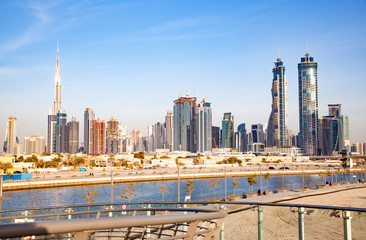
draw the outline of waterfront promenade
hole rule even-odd
[[[232,177],[243,177],[254,176],[258,177],[267,173],[273,176],[280,175],[294,175],[326,173],[329,169],[327,168],[302,168],[294,164],[289,170],[269,170],[268,167],[259,169],[259,166],[243,167],[238,166],[234,167],[182,169],[179,170],[175,168],[151,169],[129,170],[111,170],[107,169],[106,171],[62,171],[54,173],[42,173],[34,174],[33,179],[29,180],[21,180],[5,181],[3,184],[3,191],[19,190],[43,188],[75,186],[105,184],[111,184],[111,175],[113,175],[113,182],[116,183],[141,182],[156,181],[177,180],[200,179]],[[350,169],[350,173],[364,173],[361,168]],[[333,169],[330,169],[334,175],[337,172]]]
[[[352,184],[350,185],[340,185],[318,190],[312,190],[304,192],[294,192],[290,191],[268,196],[262,196],[246,200],[244,201],[267,202],[275,202],[299,204],[321,205],[350,207],[361,208],[366,208],[366,184]],[[305,235],[306,239],[343,239],[343,225],[342,212],[329,210],[321,210],[305,209]],[[293,212],[290,208],[264,206],[263,215],[263,231],[264,239],[283,239],[287,240],[298,239],[298,232],[297,228],[298,220],[297,212]],[[225,239],[230,240],[253,239],[257,239],[257,211],[253,211],[249,210],[229,215],[225,220]],[[365,239],[366,231],[364,227],[366,223],[366,214],[354,212],[352,215],[352,239],[360,240]],[[246,207],[237,205],[228,207],[232,209]]]

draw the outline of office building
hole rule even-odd
[[[118,147],[119,139],[119,122],[115,119],[113,117],[107,122],[106,137],[106,153],[111,153],[115,155],[118,154],[119,150],[119,145]]]
[[[212,112],[211,103],[207,102],[207,99],[203,98],[202,98],[200,103],[198,104],[197,111],[197,135],[198,139],[197,140],[198,152],[203,153],[208,151],[209,152],[213,151],[212,150]]]
[[[93,154],[94,147],[93,146],[94,139],[93,134],[93,122],[95,119],[95,114],[93,110],[94,109],[88,108],[87,107],[84,113],[84,151],[88,154]]]
[[[147,145],[147,151],[152,152],[156,151],[156,149],[163,149],[165,145],[166,142],[165,137],[165,129],[164,124],[163,124],[159,122],[156,123],[148,126],[148,130]]]
[[[105,120],[101,120],[98,118],[97,120],[93,120],[93,154],[96,155],[100,155],[105,154],[106,150],[106,127]]]
[[[24,151],[23,151],[25,155],[30,155],[34,154],[37,155],[41,155],[44,151],[45,153],[45,137],[43,136],[32,136],[28,137],[25,137],[24,140]]]
[[[265,144],[264,137],[263,125],[261,124],[253,124],[251,127],[251,132],[249,134],[249,143],[247,144],[258,143],[262,143],[263,145]]]
[[[165,148],[170,149],[168,150],[173,151],[173,130],[174,122],[173,111],[168,109],[167,114],[165,117],[165,127],[166,135],[165,140],[166,138]]]
[[[233,148],[234,146],[234,118],[230,112],[228,113],[224,113],[224,114],[222,122],[221,144],[220,148]]]
[[[299,130],[300,128],[299,137],[300,145],[304,150],[305,155],[319,155],[319,130],[318,107],[318,98],[317,75],[317,64],[314,60],[314,58],[310,56],[308,52],[306,52],[305,57],[301,57],[301,61],[298,65],[299,101]]]
[[[21,154],[21,144],[20,144],[16,135],[17,133],[17,118],[10,116],[7,121],[6,136],[4,146],[4,152],[11,155],[16,155]]]
[[[219,146],[220,142],[220,127],[214,126],[212,126],[212,148],[217,148],[221,147]]]
[[[248,150],[247,145],[248,147],[248,137],[247,135],[245,123],[243,123],[239,125],[237,129],[238,139],[238,148],[237,146],[238,152],[247,152]]]
[[[188,95],[185,97],[180,97],[174,101],[173,112],[173,147],[173,151],[185,151],[196,152],[197,142],[197,135],[196,102],[197,101],[196,97],[189,97]]]
[[[75,154],[79,152],[79,121],[78,121],[73,117],[71,122],[69,122],[67,123],[68,135],[67,133],[68,138],[67,142],[68,146],[67,148],[67,152],[71,154]]]
[[[279,57],[275,63],[275,66],[272,70],[273,74],[272,93],[272,108],[268,123],[267,134],[267,146],[273,146],[282,147],[287,145],[286,140],[287,142],[287,84],[285,72],[285,68],[280,58]]]
[[[341,113],[341,104],[329,104],[328,106],[329,112],[329,116],[324,116],[319,119],[319,126],[320,130],[319,137],[319,144],[321,152],[321,155],[329,156],[332,155],[337,154],[343,150],[344,146],[344,138],[343,119]]]
[[[344,141],[343,144],[344,147],[349,153],[351,146],[349,132],[349,122],[348,115],[342,115],[343,134]]]
[[[56,115],[56,153],[63,153],[67,152],[67,142],[68,136],[63,136],[64,133],[68,133],[67,129],[66,131],[67,126],[65,126],[67,123],[67,115],[65,111],[61,109]]]

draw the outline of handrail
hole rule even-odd
[[[138,227],[150,225],[159,225],[173,223],[189,223],[197,221],[217,219],[221,219],[227,216],[226,212],[218,210],[211,210],[206,213],[186,214],[188,215],[178,214],[167,215],[143,216],[137,216],[133,217],[133,220],[129,217],[100,218],[84,219],[58,220],[56,225],[54,221],[46,221],[29,223],[5,224],[0,225],[0,238],[9,238],[26,236],[31,235],[40,235],[61,234],[73,232],[81,232],[85,231],[109,229],[119,228]],[[179,209],[182,211],[186,211],[188,209]],[[200,209],[201,213],[204,210]]]
[[[53,217],[68,216],[75,215],[79,215],[108,213],[121,212],[121,211],[126,212],[136,212],[157,211],[163,211],[168,210],[171,212],[176,212],[180,211],[189,212],[199,212],[210,213],[215,212],[218,210],[210,209],[188,208],[184,208],[184,210],[181,208],[132,208],[128,209],[114,209],[98,210],[86,211],[76,212],[66,213],[68,212],[62,213],[52,213],[48,214],[32,215],[24,215],[14,216],[4,217],[0,217],[0,220],[7,220],[17,218],[21,219],[26,218],[34,218]]]
[[[320,205],[298,204],[290,203],[268,202],[261,202],[239,201],[194,201],[190,202],[148,202],[126,203],[107,203],[103,204],[83,205],[62,206],[56,207],[36,208],[22,209],[10,210],[6,210],[0,211],[0,214],[12,212],[27,211],[49,210],[52,209],[60,209],[90,207],[117,206],[127,205],[125,206],[134,205],[144,205],[148,204],[153,205],[153,204],[160,205],[181,205],[185,204],[190,205],[200,204],[207,205],[215,204],[236,205],[259,205],[266,206],[289,207],[296,207],[315,208],[322,209],[354,211],[362,212],[366,212],[366,208],[359,208],[338,206]]]

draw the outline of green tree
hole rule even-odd
[[[34,162],[39,162],[39,160],[37,156],[36,155],[32,155],[32,156],[26,158],[25,161],[26,162],[31,162],[36,163]]]
[[[195,189],[193,185],[196,183],[193,181],[187,181],[187,185],[186,185],[188,189],[184,191],[189,195],[189,196],[191,200],[191,196],[193,192],[194,190],[195,192]]]
[[[135,184],[133,183],[127,183],[129,184],[125,184],[125,188],[121,194],[120,195],[121,198],[124,199],[128,200],[129,204],[131,200],[134,197],[136,197],[135,190]]]
[[[3,170],[4,173],[7,174],[8,170],[12,168],[13,168],[13,167],[12,163],[8,162],[4,163],[5,162],[0,162],[0,169]]]
[[[258,181],[254,178],[257,176],[254,175],[246,178],[248,182],[248,183],[252,188],[252,194],[254,190],[253,187],[254,189],[254,184],[258,183],[256,182]]]
[[[145,159],[145,153],[141,151],[142,152],[134,153],[134,158]]]
[[[19,156],[16,161],[17,162],[24,162],[25,160],[23,156]]]
[[[114,165],[115,159],[115,155],[113,154],[109,154],[108,159],[107,161],[111,163],[112,167]]]
[[[168,190],[167,186],[165,181],[161,182],[160,183],[160,187],[158,187],[158,190],[162,196],[162,200],[164,203],[164,197]]]
[[[269,188],[268,190],[269,182],[271,176],[268,171],[264,176],[265,179],[267,184],[267,194],[269,190]]]
[[[234,196],[236,196],[236,189],[240,184],[240,182],[235,178],[233,178],[232,181],[232,183],[234,187]]]
[[[215,191],[217,187],[220,183],[221,181],[218,179],[208,179],[207,182],[208,180],[208,184],[211,189],[212,189],[213,193],[213,198],[212,198],[214,201],[215,197]]]
[[[40,155],[43,156],[51,156],[51,153],[47,152],[44,152]]]
[[[79,166],[85,163],[85,159],[83,157],[79,157],[75,156],[72,162],[73,164],[71,165],[81,167]]]

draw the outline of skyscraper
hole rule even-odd
[[[93,154],[94,147],[93,146],[93,140],[94,142],[93,135],[93,120],[95,120],[95,115],[93,109],[87,107],[84,113],[84,144],[85,152],[88,154]]]
[[[48,126],[47,147],[47,151],[51,153],[61,152],[61,124],[65,122],[61,119],[66,118],[66,111],[62,110],[61,105],[61,80],[60,76],[59,55],[59,49],[57,46],[56,72],[55,70],[55,98],[53,103],[53,107],[50,111],[48,118]]]
[[[185,151],[196,152],[197,131],[196,120],[197,122],[196,115],[196,97],[189,97],[188,95],[185,97],[180,97],[174,101],[173,112],[174,119],[173,136],[174,134],[173,141],[174,145],[173,150],[178,151]]]
[[[78,121],[73,117],[71,122],[67,123],[68,129],[68,147],[67,152],[71,154],[75,154],[79,152],[79,121]]]
[[[233,148],[234,146],[233,142],[234,138],[234,118],[231,113],[231,112],[227,113],[224,113],[223,119],[222,121],[222,125],[221,144],[221,148]]]
[[[173,129],[174,121],[173,112],[172,110],[168,110],[165,119],[166,139],[166,146],[165,148],[169,149],[171,152],[173,149]]]
[[[45,151],[45,137],[43,136],[32,136],[28,137],[25,137],[24,140],[24,154],[27,155],[33,154],[40,155]]]
[[[93,120],[93,154],[98,155],[105,154],[106,148],[106,127],[105,120],[101,120],[99,119],[97,120]]]
[[[263,125],[261,124],[253,124],[251,127],[251,133],[249,135],[249,142],[250,144],[255,143],[260,143],[264,144],[264,138]]]
[[[220,142],[220,127],[214,126],[212,126],[212,148],[217,148],[221,147],[219,146]]]
[[[317,64],[314,60],[314,58],[310,56],[308,52],[306,52],[305,57],[301,57],[301,63],[298,64],[299,100],[299,141],[300,145],[304,150],[305,155],[319,155],[319,131],[318,108],[318,99],[317,76]]]
[[[238,151],[241,152],[247,152],[247,146],[248,144],[247,137],[248,139],[245,124],[245,123],[243,123],[239,125],[237,130],[238,136]]]
[[[68,131],[62,129],[66,129],[65,125],[67,124],[67,116],[66,112],[61,109],[56,115],[56,153],[63,153],[67,152],[67,148],[68,136],[64,136],[64,134],[68,134]]]
[[[16,155],[21,153],[21,143],[20,145],[16,135],[17,133],[17,118],[10,116],[8,119],[7,123],[6,134],[6,139],[4,149],[7,154]]]
[[[272,110],[269,118],[267,132],[267,146],[276,146],[281,147],[286,146],[287,134],[287,84],[285,72],[285,68],[280,58],[279,57],[275,63],[275,66],[272,70],[273,74],[272,93]]]
[[[211,103],[207,102],[207,99],[202,98],[200,103],[198,104],[197,111],[197,131],[198,141],[197,139],[198,152],[202,152],[201,153],[212,150],[212,112]]]
[[[344,144],[343,144],[347,151],[348,153],[350,150],[351,146],[349,134],[349,124],[348,115],[342,115],[343,134],[344,140]]]
[[[321,154],[327,156],[339,153],[343,149],[344,145],[344,138],[343,121],[341,113],[341,104],[329,104],[329,116],[324,116],[319,119],[319,129],[320,127],[319,136],[319,143]]]
[[[113,117],[107,122],[106,139],[106,152],[109,153],[117,154],[118,153],[119,127],[119,122],[115,119]]]

